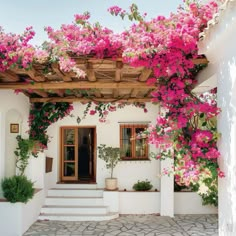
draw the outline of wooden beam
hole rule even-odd
[[[207,64],[210,62],[206,59],[208,58],[195,58],[197,59],[193,59],[192,62],[196,65],[203,64]]]
[[[152,70],[147,68],[145,68],[142,72],[140,76],[139,77],[139,81],[143,81],[141,82],[147,81],[148,78],[152,72]]]
[[[30,102],[32,103],[41,102],[70,102],[68,103],[75,102],[82,102],[86,103],[92,101],[108,103],[111,102],[131,102],[129,103],[138,102],[150,102],[152,98],[153,97],[145,98],[123,98],[119,99],[109,98],[95,98],[91,99],[87,98],[71,97],[58,98],[58,97],[49,97],[47,98],[30,98]]]
[[[110,89],[124,89],[131,88],[136,89],[134,88],[143,89],[147,89],[156,88],[155,86],[151,86],[146,84],[145,82],[141,82],[137,81],[127,82],[123,81],[118,83],[112,82],[103,82],[99,81],[93,82],[81,81],[77,81],[79,82],[38,82],[33,84],[29,83],[13,82],[10,83],[0,82],[0,89],[43,89],[47,90],[54,89],[89,89],[87,88],[101,89],[105,88]]]
[[[115,80],[116,82],[121,81],[122,75],[123,62],[121,61],[116,61],[116,65]]]
[[[88,80],[92,82],[96,81],[96,78],[95,73],[93,67],[91,63],[87,63],[87,69],[86,73],[87,73]]]
[[[59,65],[55,63],[54,62],[51,66],[53,70],[56,74],[57,76],[63,79],[63,81],[68,82],[73,80],[70,78],[70,77],[66,75],[59,69]]]
[[[0,76],[8,80],[9,81],[15,81],[13,82],[19,81],[19,77],[14,73],[10,71],[6,71],[4,72],[0,72]]]
[[[132,89],[131,94],[130,96],[133,97],[137,97],[138,94],[140,90],[136,89]]]
[[[35,93],[44,98],[47,98],[48,96],[48,94],[46,92],[38,90],[33,90],[32,93]]]
[[[94,92],[94,95],[99,98],[103,97],[102,96],[102,95],[100,91],[96,89]]]
[[[16,74],[22,74],[20,75],[24,74],[23,75],[25,74],[29,76],[33,81],[40,82],[45,81],[45,78],[42,74],[41,76],[36,74],[39,73],[33,68],[29,69],[29,70],[17,68],[14,68],[10,70],[12,71],[12,72]]]
[[[26,74],[28,74],[32,80],[39,82],[41,81],[45,81],[45,77],[44,76],[40,76],[36,75],[37,73],[35,69],[33,68],[29,70],[26,70]]]
[[[57,94],[59,95],[57,96],[64,97],[64,94],[65,90],[63,89],[61,90],[57,89],[53,91]]]
[[[115,89],[113,89],[113,98],[115,98],[119,97],[119,90]]]

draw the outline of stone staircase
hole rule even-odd
[[[103,193],[103,189],[97,189],[97,184],[58,184],[55,188],[48,190],[48,194],[45,200],[45,204],[46,205],[42,206],[41,212],[38,218],[40,220],[45,220],[68,221],[99,221],[115,219],[119,216],[118,212],[109,212],[109,206],[104,205]]]

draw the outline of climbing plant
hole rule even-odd
[[[72,104],[68,103],[32,103],[31,105],[29,119],[29,124],[30,128],[29,132],[29,136],[32,140],[36,140],[39,141],[39,146],[40,144],[41,149],[43,149],[47,148],[48,140],[49,142],[49,137],[47,134],[47,128],[52,124],[65,117],[69,115],[73,108]]]
[[[29,69],[33,63],[47,60],[58,62],[62,71],[67,72],[74,72],[78,78],[84,78],[86,74],[78,67],[74,58],[84,55],[99,58],[122,58],[123,62],[136,67],[142,66],[152,69],[153,77],[148,80],[148,84],[155,85],[156,89],[152,92],[153,102],[160,103],[163,112],[157,115],[157,123],[149,128],[148,134],[150,143],[161,149],[160,159],[174,158],[174,168],[170,170],[165,170],[165,174],[174,173],[177,184],[191,187],[203,197],[203,203],[217,205],[217,178],[225,175],[219,168],[216,161],[221,157],[216,144],[219,137],[216,129],[215,120],[220,111],[214,99],[198,96],[191,91],[196,83],[196,75],[205,65],[197,65],[193,61],[204,56],[198,54],[198,45],[199,33],[207,27],[207,23],[218,10],[218,5],[213,1],[203,5],[199,1],[189,0],[179,7],[176,13],[171,13],[169,17],[158,16],[150,20],[146,20],[146,14],[141,14],[135,4],[131,5],[129,13],[116,5],[108,9],[112,15],[119,16],[123,19],[127,18],[135,22],[129,29],[119,34],[97,23],[93,24],[89,22],[90,15],[87,11],[83,14],[76,14],[74,24],[62,25],[60,29],[55,30],[51,27],[45,28],[49,38],[47,45],[38,50],[27,43],[34,33],[31,28],[27,28],[23,35],[6,34],[1,28],[0,35],[0,70],[3,71],[13,67]],[[32,104],[29,121],[31,138],[40,140],[43,145],[47,145],[48,138],[46,132],[47,126],[69,114],[71,106],[65,103],[44,103],[42,104]],[[91,115],[99,112],[100,118],[104,118],[110,109],[116,109],[111,105],[97,104],[97,110],[90,111]],[[86,115],[91,107],[87,107]],[[213,95],[217,91],[211,91]]]

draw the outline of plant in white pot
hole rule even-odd
[[[106,178],[105,181],[106,189],[109,190],[116,190],[117,188],[117,178],[114,178],[113,175],[113,171],[115,167],[120,159],[120,148],[116,147],[107,146],[104,144],[100,144],[98,147],[98,157],[106,162],[106,168],[109,169],[110,169],[110,178]]]

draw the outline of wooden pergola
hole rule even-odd
[[[65,73],[60,70],[58,63],[34,63],[31,69],[29,70],[15,68],[4,72],[0,72],[0,89],[6,89],[21,90],[29,98],[31,103],[38,102],[71,102],[76,101],[85,103],[90,101],[101,102],[114,102],[118,101],[123,102],[148,102],[151,98],[151,93],[155,88],[154,86],[150,86],[146,84],[147,79],[153,76],[152,70],[144,67],[132,67],[129,65],[122,62],[122,59],[106,59],[84,58],[74,58],[76,61],[77,67],[86,72],[87,76],[83,79],[77,78],[74,72]],[[203,58],[201,59],[194,59],[194,64],[207,64],[207,60]]]

